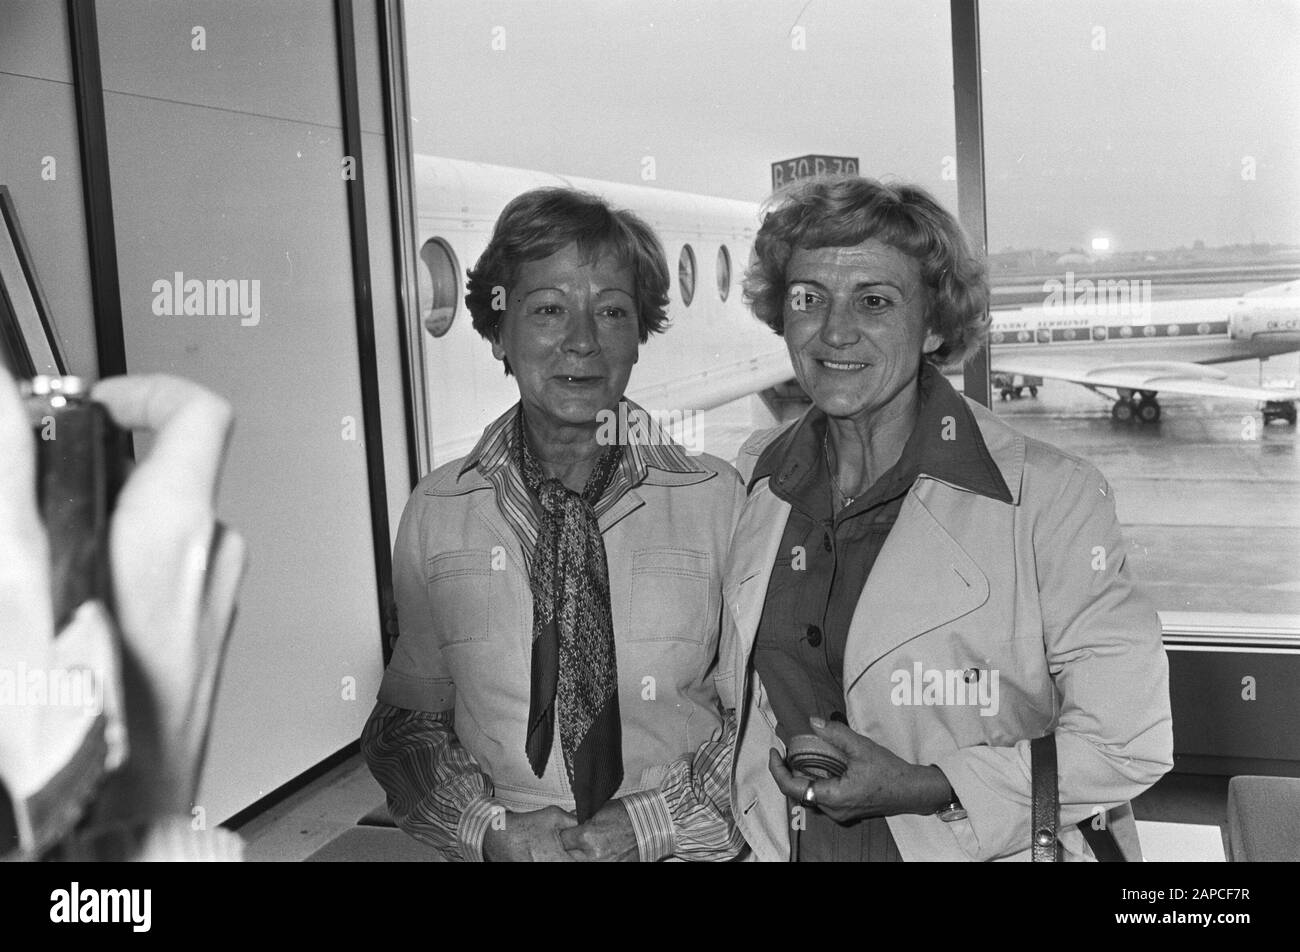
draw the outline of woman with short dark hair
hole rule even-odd
[[[661,245],[644,221],[581,191],[547,188],[526,193],[508,204],[470,278],[467,300],[475,326],[519,385],[520,401],[488,427],[469,456],[439,467],[416,486],[400,523],[393,564],[400,636],[361,744],[398,826],[451,859],[716,859],[733,857],[743,845],[728,816],[725,769],[718,772],[705,743],[725,730],[712,677],[719,635],[722,566],[744,493],[734,469],[709,455],[690,457],[623,395],[641,343],[666,326],[668,272]]]
[[[615,210],[595,196],[573,189],[555,187],[534,189],[514,199],[500,214],[492,240],[468,275],[466,302],[475,331],[494,343],[505,311],[503,291],[514,284],[519,269],[524,263],[546,257],[570,244],[586,259],[598,253],[610,255],[631,266],[633,277],[631,292],[636,304],[637,340],[646,344],[651,333],[662,333],[667,327],[669,272],[660,242],[648,225],[632,212]],[[511,372],[509,362],[504,363],[507,375]]]

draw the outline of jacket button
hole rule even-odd
[[[1054,841],[1051,833],[1049,830],[1043,829],[1038,831],[1035,836],[1036,841],[1039,846],[1048,846]]]
[[[814,648],[819,647],[822,642],[822,634],[821,630],[817,625],[809,624],[806,628],[806,638],[810,646]]]

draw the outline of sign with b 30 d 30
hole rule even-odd
[[[794,181],[818,175],[833,174],[858,174],[859,160],[855,157],[819,155],[809,155],[802,157],[772,163],[772,189],[776,190]]]

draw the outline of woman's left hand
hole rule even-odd
[[[815,734],[841,752],[849,764],[842,778],[815,780],[815,808],[841,825],[869,817],[933,813],[948,803],[950,788],[941,770],[936,767],[910,764],[870,739],[837,722],[826,723],[814,718],[811,722]],[[788,798],[802,805],[810,780],[792,774],[778,750],[772,749],[768,766],[778,786]]]
[[[582,824],[559,831],[561,843],[572,854],[588,861],[619,862],[639,862],[638,846],[635,831],[625,806],[619,798],[608,800],[595,815]]]

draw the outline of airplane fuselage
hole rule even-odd
[[[989,338],[994,370],[1000,355],[1038,353],[1062,357],[1074,355],[1094,359],[1104,354],[1118,361],[1174,361],[1210,364],[1265,358],[1300,350],[1300,301],[1292,297],[1243,297],[1138,304],[1130,308],[1095,305],[1071,308],[1050,306],[993,312]]]

